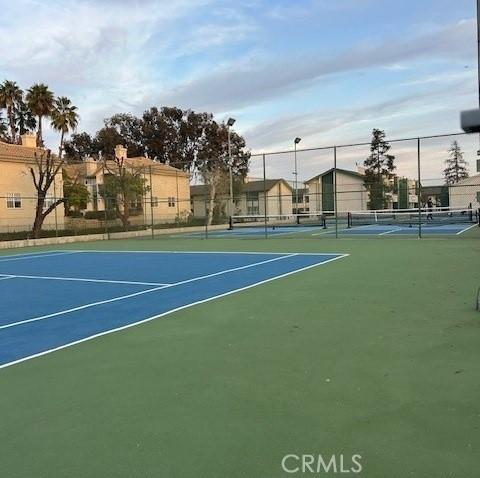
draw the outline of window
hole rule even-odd
[[[7,193],[7,208],[17,209],[22,207],[21,197],[20,193]]]
[[[48,195],[45,199],[43,207],[43,211],[45,211],[54,204],[55,200],[53,197],[49,196]]]
[[[154,207],[158,207],[158,197],[152,197],[151,200],[151,206]]]
[[[477,202],[479,202],[480,204],[480,192],[477,192]]]
[[[175,207],[176,203],[175,197],[168,197],[168,207]]]
[[[86,178],[85,183],[91,194],[93,195],[98,193],[98,188],[95,177],[90,177],[92,178]]]
[[[259,213],[259,193],[258,191],[248,192],[247,190],[246,194],[246,198],[247,214],[250,215],[258,215]]]

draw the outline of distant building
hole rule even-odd
[[[292,195],[292,210],[294,214],[296,213],[301,214],[305,214],[310,212],[309,196],[309,192],[308,188],[299,188],[296,195],[294,189]]]
[[[450,207],[455,208],[465,208],[470,206],[474,209],[480,208],[480,174],[479,174],[460,181],[448,187],[449,193]]]
[[[265,212],[265,198],[266,198],[267,215],[288,215],[292,214],[292,188],[284,179],[267,179],[264,184],[264,180],[255,180],[251,181],[247,180],[240,188],[240,192],[236,194],[234,202],[234,215],[263,215]],[[208,186],[204,185],[195,185],[190,187],[191,205],[191,210],[194,217],[204,217],[208,214],[209,200]],[[224,195],[216,200],[216,204],[228,215],[228,209],[229,197]]]
[[[357,172],[336,168],[337,197],[337,207],[339,212],[356,211],[366,210],[368,203],[368,193],[364,184],[364,176]],[[335,212],[334,177],[334,170],[333,168],[312,178],[305,182],[308,189],[309,212],[321,211],[326,212]]]
[[[21,137],[22,145],[17,145],[0,142],[0,232],[27,231],[32,228],[35,216],[37,200],[37,191],[34,185],[30,169],[37,170],[35,155],[41,155],[46,153],[45,149],[36,147],[36,134],[26,134]],[[50,189],[48,190],[44,208],[50,207],[55,198],[63,197],[63,186],[62,171],[58,172]],[[43,224],[43,229],[54,229],[57,225],[59,229],[64,227],[64,208],[60,205],[54,211],[47,215]]]
[[[430,200],[434,206],[439,207],[449,207],[450,203],[449,196],[449,187],[445,185],[431,186],[422,186],[422,205],[426,203]]]
[[[387,209],[409,209],[418,207],[418,181],[402,177],[395,176],[387,182],[392,190],[392,192],[387,193],[386,198],[388,202]],[[430,193],[433,194],[434,189],[430,189]]]
[[[124,159],[124,167],[142,176],[148,189],[145,198],[140,197],[131,204],[133,215],[143,216],[143,220],[147,223],[153,219],[154,223],[173,222],[177,219],[186,219],[190,214],[190,199],[189,174],[168,165],[156,162],[151,159],[143,157],[127,158],[127,149],[120,145],[115,148],[115,154],[117,158]],[[108,161],[105,166],[102,161],[88,159],[80,163],[66,165],[64,169],[67,175],[75,181],[80,181],[86,185],[89,190],[91,199],[85,211],[104,211],[105,207],[103,199],[99,192],[104,182],[104,177],[108,174],[115,174],[117,165],[112,161]]]

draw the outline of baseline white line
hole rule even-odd
[[[475,227],[478,227],[478,224],[474,224],[470,226],[457,233],[456,234],[456,235],[460,235],[469,230]]]
[[[53,249],[53,250],[40,251],[36,252],[21,253],[15,254],[1,254],[0,257],[1,258],[24,257],[35,255],[50,254],[59,252],[63,252],[67,251],[70,252],[70,250]]]
[[[342,253],[327,253],[305,252],[278,252],[246,251],[188,251],[148,250],[91,250],[85,249],[87,250],[76,250],[73,252],[86,253],[111,253],[144,254],[142,253],[151,254],[226,254],[239,255],[237,254],[248,255],[282,255],[291,254],[303,256],[303,255],[310,256],[308,255],[317,256],[332,256],[345,255]]]
[[[23,260],[41,258],[49,257],[66,255],[79,253],[82,251],[67,251],[69,252],[64,252],[45,254],[47,253],[36,255],[23,255],[9,258],[7,255],[4,259],[0,257],[0,263],[3,262],[13,261],[18,260]]]
[[[191,307],[205,303],[234,294],[264,284],[326,264],[343,258],[349,256],[349,254],[342,254],[331,259],[286,273],[261,281],[224,293],[215,296],[178,307],[157,315],[123,326],[96,334],[67,344],[19,359],[2,365],[0,365],[0,369],[6,368],[23,362],[49,354],[61,350],[110,334],[125,330],[160,318]]]
[[[4,275],[2,274],[0,278],[0,282],[2,280],[12,279],[16,277],[15,276],[9,275]]]
[[[175,283],[129,294],[105,300],[87,304],[69,309],[49,314],[42,316],[11,323],[0,326],[0,330],[6,329],[30,323],[45,320],[54,317],[101,305],[135,297],[157,291],[163,289],[174,287],[201,280],[240,270],[242,270],[272,262],[285,259],[295,256],[297,254],[291,254],[247,265],[229,269],[206,275],[189,279]]]
[[[47,280],[72,281],[86,282],[103,283],[138,285],[159,286],[163,286],[172,285],[169,283],[143,282],[135,281],[112,280],[81,278],[46,276],[21,275],[14,274],[9,276],[12,278],[32,279]]]

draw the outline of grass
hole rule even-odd
[[[291,476],[281,471],[281,459],[285,454],[362,455],[363,472],[358,476],[372,478],[402,478],[477,477],[480,442],[480,363],[479,356],[480,314],[474,310],[475,293],[480,285],[480,235],[477,229],[460,238],[327,239],[211,240],[130,240],[63,246],[69,248],[152,250],[240,250],[351,253],[348,258],[185,310],[143,325],[0,371],[0,405],[2,409],[0,477],[4,478],[193,477],[261,478]]]

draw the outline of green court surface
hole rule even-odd
[[[349,257],[170,314],[152,321],[0,370],[0,402],[2,413],[0,432],[0,478],[145,478],[156,477],[203,478],[269,478],[289,476],[336,476],[342,473],[285,473],[280,465],[284,455],[361,455],[362,472],[345,476],[404,478],[477,477],[480,452],[480,313],[475,310],[476,293],[480,283],[480,234],[477,228],[458,238],[391,238],[387,240],[367,238],[216,239],[172,239],[113,241],[81,244],[81,249],[349,253]],[[78,243],[50,249],[79,249]],[[41,248],[9,253],[33,252]]]

